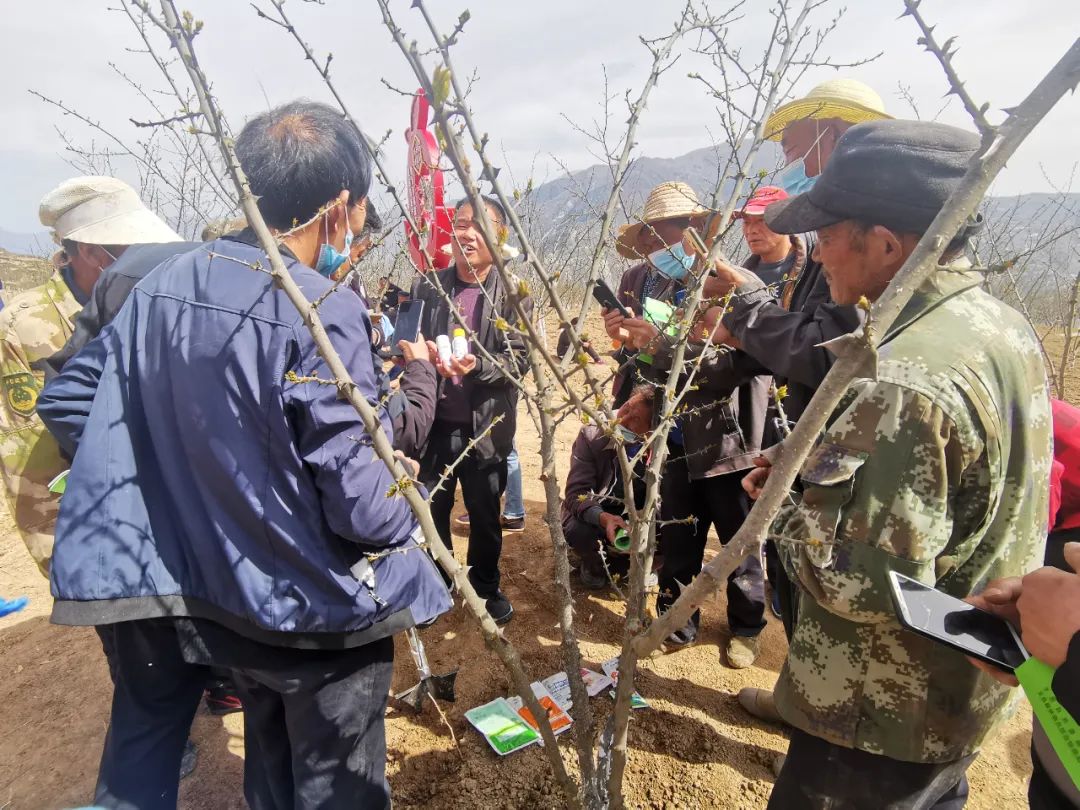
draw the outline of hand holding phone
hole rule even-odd
[[[592,292],[594,299],[606,309],[618,311],[625,318],[629,318],[633,317],[632,313],[620,302],[615,294],[607,283],[602,279],[598,279],[595,283]]]
[[[1010,674],[1029,657],[1015,629],[1004,619],[896,572],[890,572],[890,585],[898,619],[904,627],[918,634]]]
[[[398,310],[393,334],[396,339],[391,352],[392,357],[402,357],[401,342],[415,343],[418,339],[424,307],[424,302],[420,300],[413,300],[402,303]]]

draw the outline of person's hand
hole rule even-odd
[[[605,330],[609,336],[613,341],[624,342],[628,339],[627,332],[622,327],[625,317],[616,309],[605,309],[602,309]]]
[[[723,306],[714,306],[707,309],[705,313],[700,317],[694,330],[695,337],[703,341],[708,341],[717,345],[726,345],[736,348],[741,348],[741,344],[722,323]]]
[[[726,262],[718,259],[709,275],[705,279],[703,283],[703,294],[705,298],[720,298],[725,296],[734,288],[750,278],[747,271],[738,269]]]
[[[402,465],[411,476],[414,479],[419,476],[420,466],[417,461],[409,457],[405,456],[403,452],[399,450],[395,450],[394,455],[402,464]]]
[[[616,532],[620,528],[630,530],[624,519],[620,516],[612,513],[602,512],[598,519],[600,526],[604,531],[609,544],[614,545]]]
[[[1025,575],[1016,605],[1019,613],[1022,642],[1032,656],[1055,668],[1064,663],[1070,642],[1075,634],[1080,631],[1080,575],[1050,567],[1044,567]],[[1080,567],[1080,543],[1068,543],[1065,548],[1066,561],[1075,569]]]
[[[435,363],[438,373],[445,378],[463,377],[475,370],[477,363],[477,358],[471,354],[467,354],[461,359],[451,356],[448,364],[442,362],[436,353]]]
[[[752,500],[757,500],[763,490],[771,471],[772,463],[763,456],[758,456],[753,459],[755,468],[742,479],[741,483],[744,490]]]
[[[1016,604],[1022,590],[1022,580],[1018,577],[1010,577],[992,581],[980,594],[969,596],[965,601],[974,606],[1005,619],[1015,627],[1019,627],[1019,615]],[[986,662],[967,656],[969,663],[1002,684],[1012,687],[1019,685],[1017,679],[1012,675]]]
[[[660,334],[659,330],[652,324],[642,319],[632,318],[622,320],[622,329],[627,335],[625,343],[632,348],[640,350],[647,348],[655,342]]]
[[[422,334],[418,334],[416,341],[400,340],[398,344],[402,351],[402,358],[405,364],[417,359],[430,361],[435,344],[425,340]]]

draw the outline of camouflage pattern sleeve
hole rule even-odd
[[[937,581],[936,560],[949,544],[955,517],[948,501],[959,485],[964,472],[981,453],[981,444],[968,432],[958,428],[941,407],[917,390],[890,382],[864,380],[855,383],[820,443],[807,459],[800,473],[803,489],[801,500],[782,511],[772,527],[788,572],[825,610],[857,623],[896,622],[887,573],[894,571],[933,584]]]
[[[59,497],[48,490],[49,483],[69,466],[57,444],[36,413],[38,396],[43,386],[43,362],[66,342],[72,331],[72,319],[80,307],[58,273],[45,284],[16,296],[0,315],[0,462],[7,508],[32,557],[46,577],[52,550],[54,528],[59,506]]]

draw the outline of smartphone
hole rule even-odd
[[[895,607],[901,624],[911,631],[1010,673],[1023,663],[1029,656],[1014,628],[1003,619],[917,581],[894,572],[890,572],[891,588]]]
[[[619,301],[617,297],[606,282],[602,279],[598,279],[595,283],[592,293],[594,298],[605,308],[617,310],[625,318],[632,318],[633,314],[623,305]]]
[[[393,342],[391,349],[391,356],[396,357],[402,356],[402,350],[398,341],[403,340],[411,342],[416,341],[419,335],[424,307],[424,300],[411,300],[402,303],[398,308],[396,320],[394,325]]]

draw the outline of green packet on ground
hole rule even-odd
[[[474,708],[465,712],[466,719],[481,733],[500,757],[539,741],[540,735],[524,721],[504,698],[497,698],[488,703]]]
[[[1053,748],[1076,786],[1080,789],[1080,725],[1058,702],[1053,693],[1052,682],[1056,670],[1038,659],[1030,658],[1014,671],[1029,701]]]

